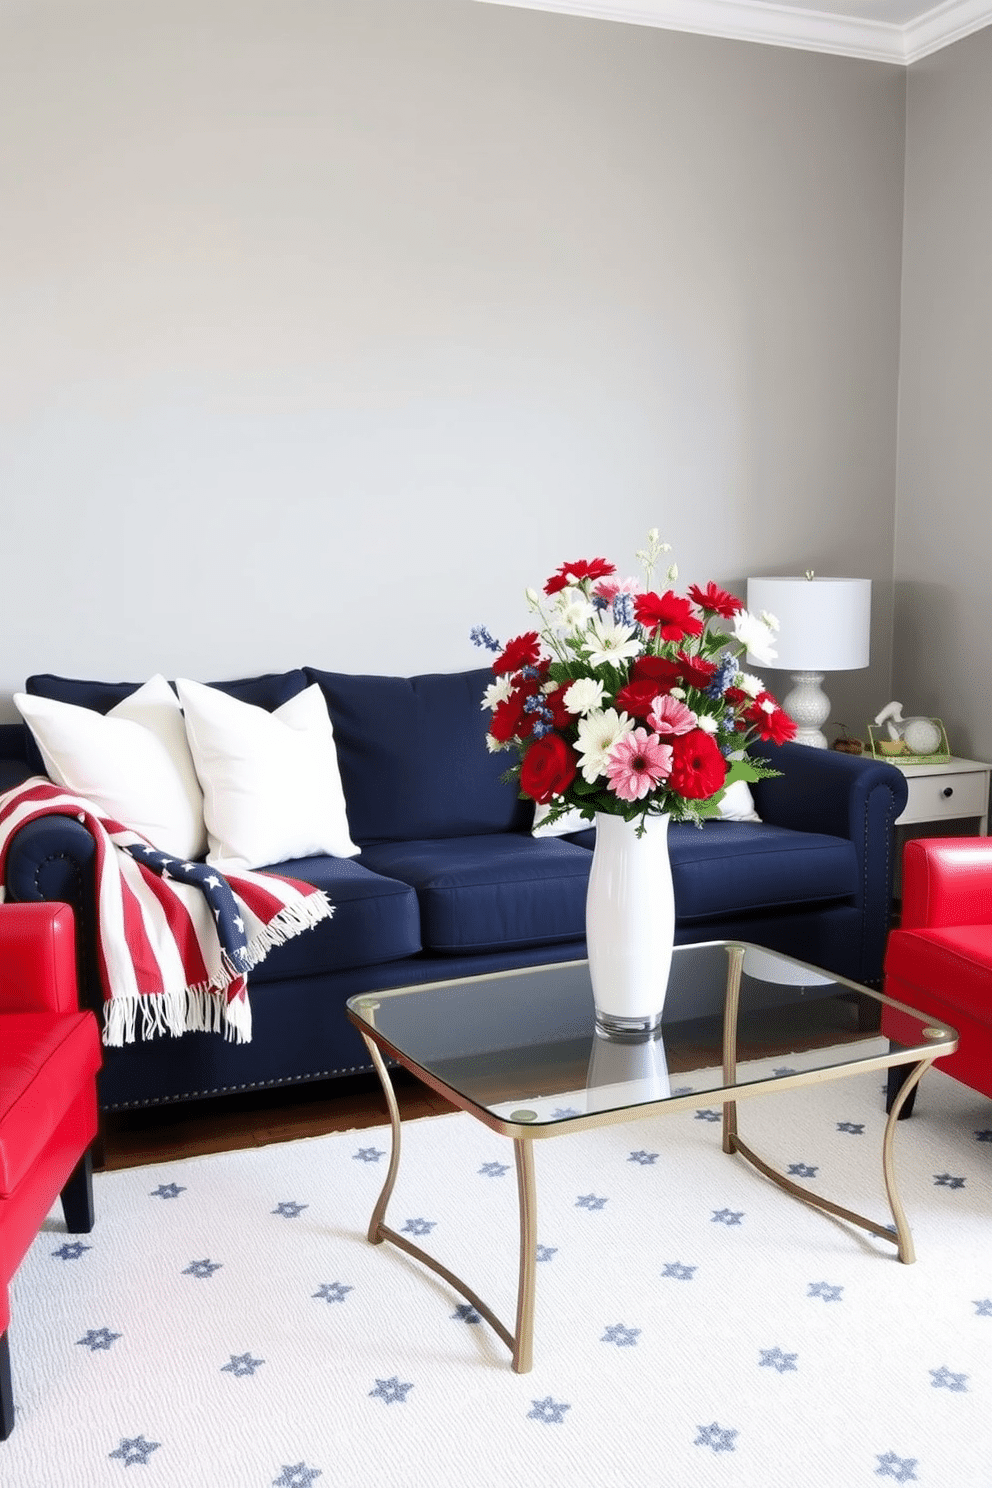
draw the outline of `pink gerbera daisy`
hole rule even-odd
[[[683,703],[667,694],[655,697],[648,715],[648,721],[660,736],[682,735],[697,727],[697,716]]]
[[[670,773],[673,755],[671,746],[661,742],[657,735],[638,728],[622,736],[610,750],[607,765],[608,786],[620,799],[631,801],[643,799],[658,784],[666,779]]]

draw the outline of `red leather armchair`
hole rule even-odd
[[[73,915],[68,905],[40,904],[0,905],[0,1441],[9,1437],[14,1421],[8,1330],[10,1319],[8,1285],[54,1203],[60,1195],[67,1229],[73,1233],[90,1232],[93,1222],[91,1145],[97,1132],[96,1076],[102,1059],[99,1032],[94,1013],[78,1009]]]
[[[957,1052],[935,1061],[936,1066],[977,1091],[992,1097],[992,838],[936,838],[911,840],[904,847],[901,927],[890,932],[886,949],[884,990],[888,995],[951,1025],[961,1035]],[[889,1071],[888,1107],[910,1069],[907,1065]],[[909,1115],[915,1094],[913,1090],[900,1115]]]

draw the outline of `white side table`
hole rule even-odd
[[[925,825],[939,827],[942,822],[971,818],[978,820],[977,835],[987,835],[990,779],[992,764],[954,757],[946,764],[914,764],[893,759],[886,761],[895,765],[907,778],[909,789],[907,805],[896,821],[896,827]]]

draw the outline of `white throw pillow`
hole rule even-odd
[[[178,857],[195,858],[204,854],[207,845],[202,795],[189,750],[179,700],[163,676],[157,675],[104,715],[91,709],[25,693],[14,694],[14,702],[34,736],[49,776],[58,784],[93,803],[106,815],[141,834],[157,849]]]
[[[746,781],[738,780],[731,783],[726,789],[724,795],[719,804],[719,819],[741,821],[761,821],[760,817],[756,811],[752,794]]]
[[[572,808],[564,815],[552,824],[545,821],[550,806],[535,803],[534,818],[531,835],[537,838],[564,835],[595,828],[595,821],[584,818],[578,808]]]
[[[184,679],[176,679],[189,743],[203,793],[209,846],[207,861],[221,871],[263,867],[310,855],[354,856],[360,851],[351,840],[331,723],[323,694],[315,683],[272,712],[236,699],[218,689]]]
[[[760,821],[760,816],[756,812],[751,792],[745,780],[737,780],[727,787],[719,805],[717,820]],[[549,810],[548,806],[536,804],[531,836],[535,837],[560,836],[595,827],[595,822],[588,821],[582,817],[577,808],[571,810],[554,823],[548,823],[544,820]]]

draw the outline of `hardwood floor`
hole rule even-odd
[[[194,1102],[181,1103],[103,1115],[98,1167],[115,1170],[338,1132],[388,1124],[388,1113],[378,1078],[372,1074]],[[392,1079],[403,1119],[440,1114],[454,1109],[402,1070],[395,1070]]]

